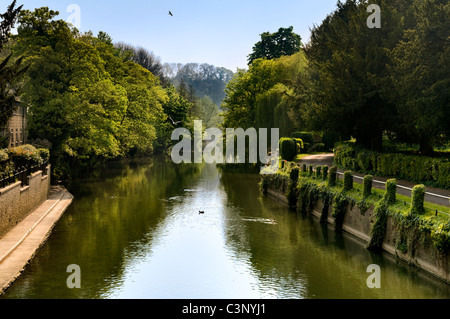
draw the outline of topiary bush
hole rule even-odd
[[[422,214],[425,212],[424,205],[424,200],[426,189],[424,185],[416,185],[412,190],[412,201],[411,214],[415,215]]]
[[[324,165],[322,168],[322,180],[325,181],[327,180],[328,176],[328,169],[329,169],[327,165]]]
[[[304,150],[304,144],[302,139],[297,138],[293,138],[293,139],[296,144],[296,150],[297,154],[301,154]]]
[[[295,142],[292,138],[281,138],[279,144],[280,151],[280,155],[282,160],[290,161],[294,160],[297,154],[297,146]]]
[[[373,178],[372,175],[366,175],[365,177],[364,175],[363,186],[363,197],[367,197],[371,195],[373,182]]]
[[[386,183],[386,189],[385,198],[388,203],[394,203],[396,200],[396,185],[397,187],[396,179],[388,179]]]
[[[328,186],[331,187],[335,186],[337,181],[337,168],[336,166],[332,166],[329,171],[328,182]]]
[[[344,172],[344,191],[348,191],[352,189],[353,189],[353,176],[351,171],[348,171]]]
[[[322,168],[321,166],[317,166],[316,169],[315,175],[317,179],[321,179],[322,177]]]
[[[307,165],[306,164],[302,164],[302,173],[305,173],[306,175],[307,171]]]

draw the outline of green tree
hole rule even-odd
[[[15,104],[15,98],[18,94],[18,81],[23,73],[27,70],[23,66],[23,58],[21,57],[14,59],[12,53],[7,51],[5,47],[8,43],[10,39],[10,32],[16,21],[22,6],[15,8],[17,1],[13,1],[11,5],[9,5],[6,12],[0,15],[1,20],[0,25],[0,128],[5,128],[13,113]]]
[[[221,107],[227,112],[224,115],[224,125],[227,127],[254,128],[273,128],[277,127],[282,129],[288,131],[290,126],[294,126],[296,116],[292,114],[293,108],[290,102],[292,91],[291,86],[295,77],[305,69],[307,63],[303,52],[299,52],[293,55],[270,60],[264,59],[259,59],[255,61],[250,65],[249,70],[239,70],[235,77],[229,82],[226,89],[227,95]]]
[[[449,18],[450,12],[450,2],[446,0],[420,0],[414,2],[412,15],[415,21],[404,33],[404,37],[391,52],[393,63],[391,69],[391,74],[396,94],[393,98],[397,105],[400,126],[398,127],[420,144],[420,153],[425,154],[433,154],[433,145],[443,139],[449,140],[450,132],[450,80],[449,76],[450,70],[450,22]]]
[[[256,60],[262,58],[271,59],[278,58],[285,55],[291,55],[299,51],[301,47],[301,37],[293,32],[293,28],[292,26],[288,28],[280,28],[276,33],[265,32],[261,34],[261,40],[253,46],[253,51],[248,57],[248,64],[250,65]]]
[[[26,10],[21,13],[15,48],[15,52],[27,52],[26,59],[31,65],[27,73],[27,81],[24,89],[23,100],[30,105],[29,129],[31,138],[45,138],[53,144],[52,155],[56,161],[56,168],[59,174],[66,175],[79,165],[94,165],[102,159],[126,156],[151,154],[158,135],[157,130],[166,119],[162,106],[168,99],[167,93],[160,85],[159,79],[150,72],[132,61],[127,61],[113,45],[110,37],[105,33],[99,33],[100,38],[93,37],[91,33],[80,35],[75,29],[71,29],[65,21],[53,19],[59,14],[46,8],[40,8],[32,12]]]
[[[309,80],[300,85],[301,90],[310,85],[306,90],[311,95],[305,99],[310,108],[305,112],[310,116],[309,120],[314,123],[317,130],[330,130],[342,136],[354,136],[360,145],[378,151],[382,150],[382,137],[383,131],[394,128],[396,117],[396,108],[386,93],[390,91],[392,87],[387,66],[390,62],[388,55],[388,49],[393,48],[401,37],[401,7],[393,8],[398,2],[378,1],[383,9],[382,27],[378,29],[369,29],[366,22],[368,17],[367,8],[369,1],[348,0],[344,3],[339,2],[336,11],[331,14],[318,26],[312,30],[311,41],[306,47],[306,51],[310,64],[310,69],[307,76]]]

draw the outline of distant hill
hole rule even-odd
[[[195,92],[196,97],[201,98],[208,95],[219,108],[226,94],[225,91],[226,84],[233,78],[234,74],[231,70],[221,67],[217,67],[207,64],[190,63],[186,64],[167,63],[163,65],[163,72],[165,77],[169,79],[172,84],[177,87],[178,87],[183,81],[188,90],[191,87]]]

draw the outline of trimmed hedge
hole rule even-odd
[[[425,212],[424,205],[424,200],[426,189],[424,185],[416,185],[412,190],[412,195],[411,193],[412,199],[412,203],[411,214],[415,215],[419,214],[423,214]]]
[[[353,189],[353,176],[351,171],[348,171],[344,172],[344,191],[348,191],[352,189]]]
[[[280,151],[280,155],[282,160],[290,161],[294,160],[297,154],[297,147],[295,141],[291,138],[281,138],[279,144]]]
[[[308,143],[309,146],[313,145],[315,142],[313,133],[309,132],[295,132],[291,134],[291,137],[294,138],[301,139],[304,143]]]
[[[301,154],[299,153],[303,152],[304,148],[304,144],[302,139],[297,138],[293,138],[294,142],[296,143],[297,153],[297,154]]]
[[[342,168],[371,174],[408,180],[414,182],[427,183],[439,187],[450,189],[450,159],[446,158],[436,158],[413,155],[408,155],[393,153],[380,153],[371,151],[358,147],[353,143],[346,142],[338,144],[335,149],[335,155],[334,160],[336,165]]]
[[[385,198],[388,203],[394,203],[396,200],[396,193],[397,183],[395,179],[391,179],[386,181],[386,189]]]
[[[325,181],[327,180],[328,176],[328,171],[329,169],[327,165],[324,165],[322,168],[322,180]]]
[[[366,175],[365,177],[364,175],[363,186],[363,197],[367,197],[371,195],[372,192],[373,178],[371,175]]]
[[[329,171],[328,180],[328,186],[331,187],[335,186],[337,181],[337,168],[336,166],[332,166]]]

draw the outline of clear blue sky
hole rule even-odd
[[[251,53],[253,45],[260,40],[260,34],[267,31],[275,32],[281,27],[294,26],[294,32],[301,35],[303,42],[309,42],[310,28],[315,24],[320,24],[323,19],[336,8],[337,0],[225,0],[113,0],[109,1],[99,0],[18,0],[18,5],[23,4],[25,9],[47,6],[51,9],[59,11],[61,19],[67,20],[71,14],[67,12],[68,5],[73,4],[80,6],[81,32],[92,30],[95,35],[100,31],[105,31],[112,37],[114,42],[124,42],[146,48],[161,58],[162,62],[188,63],[190,62],[207,63],[228,68],[234,71],[238,68],[246,68],[247,55]],[[0,0],[1,13],[12,0]],[[169,9],[174,14],[172,18],[168,13]]]

